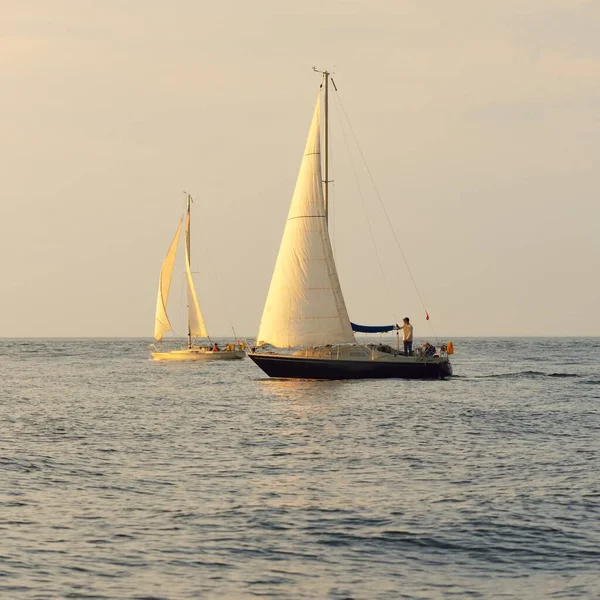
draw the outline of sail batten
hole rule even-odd
[[[207,337],[207,333],[194,285],[190,262],[189,244],[190,228],[190,214],[188,210],[186,221],[185,239],[186,265],[186,275],[188,306],[188,316],[189,332],[191,336],[198,337]]]
[[[164,334],[172,329],[170,321],[167,312],[168,299],[176,256],[183,220],[181,219],[175,235],[162,265],[159,280],[155,322],[154,338],[158,341],[162,340]]]
[[[277,347],[313,346],[328,344],[351,343],[355,341],[340,285],[329,237],[324,202],[321,169],[320,134],[320,95],[316,105],[297,181],[264,310],[257,339],[258,344],[270,344]]]

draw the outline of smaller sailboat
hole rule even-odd
[[[167,306],[174,266],[183,223],[185,218],[185,260],[188,318],[187,347],[180,349],[168,351],[160,351],[153,343],[150,347],[153,360],[170,361],[204,361],[241,359],[245,357],[245,346],[243,342],[229,342],[222,350],[217,344],[213,344],[208,335],[200,308],[195,288],[191,269],[190,252],[191,195],[187,194],[187,206],[186,215],[181,220],[163,263],[160,273],[156,312],[154,338],[159,342],[163,339],[164,334],[173,329],[167,313]],[[206,339],[206,346],[196,344],[196,339]]]

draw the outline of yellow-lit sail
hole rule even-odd
[[[157,341],[161,341],[164,334],[172,329],[167,313],[167,306],[173,271],[176,257],[177,249],[183,221],[183,218],[179,224],[174,238],[170,246],[162,265],[159,281],[156,311],[154,337]]]
[[[321,169],[320,138],[320,98],[315,109],[295,189],[259,329],[257,344],[268,344],[279,347],[310,346],[328,344],[351,343],[355,341],[339,281],[328,231],[324,205]]]

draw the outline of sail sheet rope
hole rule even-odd
[[[420,302],[435,339],[440,342],[427,310],[425,304],[407,260],[382,198],[358,140],[344,106],[338,89],[332,77],[332,82],[339,105],[347,123],[357,148],[374,189],[375,193],[396,243],[418,298]]]
[[[372,243],[384,286],[386,299],[390,310],[395,321],[397,321],[397,317],[394,309],[394,305],[383,266],[373,230],[371,220],[368,213],[363,192],[360,183],[360,179],[352,157],[352,153],[340,111],[337,105],[335,105],[337,117],[339,121],[343,139],[349,156],[354,177],[361,203],[364,218],[367,224],[370,238]]]

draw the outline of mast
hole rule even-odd
[[[328,107],[328,94],[329,72],[325,70],[323,74],[325,87],[324,94],[324,106],[325,104],[324,113],[324,204],[326,221],[328,224],[328,211],[329,207],[328,196],[328,185],[329,181],[328,176],[329,139],[329,130]]]
[[[313,71],[323,74],[324,96],[324,149],[323,172],[324,176],[323,185],[324,183],[323,189],[325,216],[326,222],[328,223],[329,202],[328,197],[328,186],[329,180],[328,176],[329,170],[329,119],[328,114],[329,110],[328,101],[328,89],[330,72],[326,71],[319,71],[313,65]]]
[[[191,218],[191,197],[189,193],[186,193],[187,197],[187,210],[186,245],[188,265],[191,270],[190,240]],[[188,312],[188,349],[192,349],[192,343],[191,318],[189,300],[189,294],[188,296],[188,306],[187,304]]]
[[[186,257],[185,266],[186,270],[187,288],[188,326],[188,347],[191,348],[194,337],[208,337],[196,293],[191,268],[190,248],[191,244],[190,228],[191,214],[191,205],[193,198],[185,191],[187,203],[186,226],[186,244],[185,249]]]

